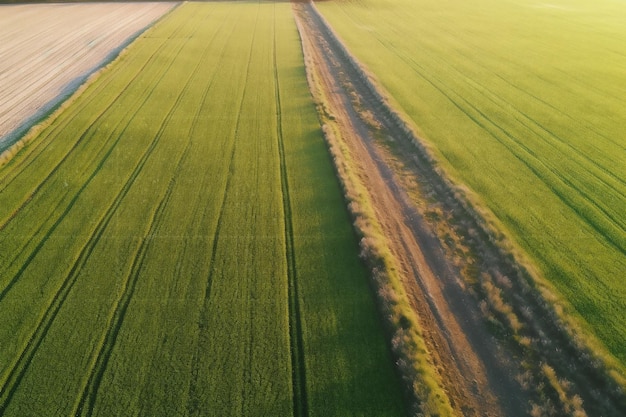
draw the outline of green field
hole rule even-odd
[[[626,193],[626,137],[623,132],[626,119],[626,3],[614,1],[557,0],[553,1],[450,0],[442,3],[429,0],[363,0],[318,3],[320,10],[350,49],[375,75],[394,100],[415,122],[424,140],[428,142],[450,175],[471,189],[477,201],[493,213],[509,236],[520,245],[564,300],[573,307],[571,314],[578,315],[622,364],[626,363]]]
[[[289,3],[184,3],[140,38],[0,171],[0,414],[4,416],[84,415],[210,416],[395,416],[406,412],[365,270],[357,257],[358,247],[306,84],[300,46]]]

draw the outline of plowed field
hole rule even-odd
[[[173,7],[173,3],[113,3],[29,5],[0,5],[0,151],[7,146],[8,142],[18,136],[32,123],[65,98],[84,81],[86,76],[101,65],[132,37]]]

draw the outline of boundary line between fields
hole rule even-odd
[[[285,255],[287,263],[289,322],[289,331],[292,377],[293,412],[295,417],[303,417],[308,416],[308,405],[306,377],[306,367],[302,333],[301,311],[299,300],[298,282],[293,232],[292,214],[284,145],[280,85],[277,62],[276,39],[276,17],[274,19],[273,58],[275,85],[276,107],[276,127],[280,164],[281,187],[284,217],[285,249]]]

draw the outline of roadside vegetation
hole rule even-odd
[[[485,216],[498,243],[534,274],[545,298],[555,305],[563,324],[607,363],[613,374],[624,385],[626,357],[626,289],[622,280],[626,266],[626,162],[626,146],[623,133],[626,111],[623,105],[626,59],[622,52],[626,39],[623,23],[626,9],[622,3],[569,0],[546,3],[534,1],[508,2],[481,0],[448,2],[443,9],[440,3],[423,0],[409,1],[366,0],[353,2],[321,2],[317,6],[354,54],[366,65],[380,84],[389,92],[390,100],[408,116],[449,177],[468,188],[458,188]],[[514,329],[514,319],[493,290],[488,297]],[[482,290],[490,294],[488,283]]]
[[[5,155],[0,172],[0,360],[0,413],[4,416],[43,415],[199,415],[390,416],[406,414],[401,391],[365,270],[358,258],[358,249],[307,86],[298,37],[289,3],[184,3],[142,36],[66,105]]]
[[[340,46],[332,43],[332,38],[321,34],[325,29],[311,5],[293,4],[306,63],[308,83],[316,102],[325,137],[334,160],[335,169],[340,180],[356,230],[360,238],[361,255],[369,269],[377,295],[378,305],[391,341],[391,351],[396,359],[397,369],[404,382],[404,390],[409,401],[411,415],[429,415],[450,416],[455,415],[449,398],[443,387],[431,353],[424,339],[424,332],[405,287],[403,267],[393,250],[390,240],[383,228],[379,210],[373,204],[374,194],[382,198],[380,189],[370,189],[371,182],[364,178],[375,174],[371,165],[367,165],[364,155],[355,153],[355,143],[361,143],[353,120],[347,120],[345,113],[349,104],[341,100],[341,94],[332,96],[345,87],[338,79],[339,74],[349,74],[349,68],[330,68],[325,60],[337,63],[345,58],[338,53]]]

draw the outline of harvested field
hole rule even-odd
[[[0,5],[0,152],[4,149],[33,123],[66,98],[84,81],[88,75],[112,57],[138,33],[173,7],[175,3],[119,3]]]

